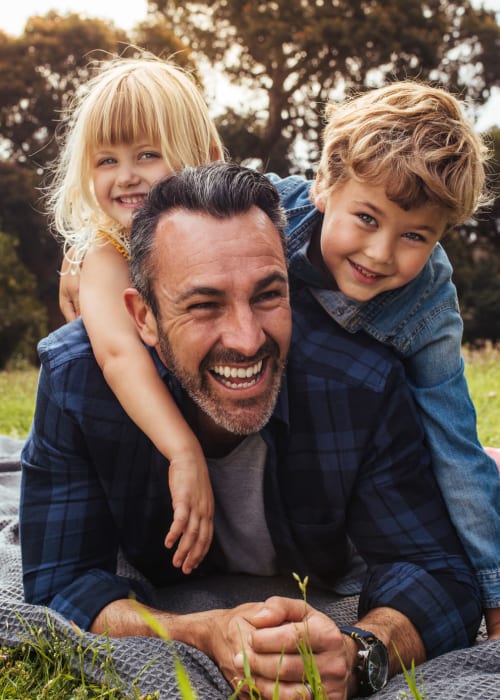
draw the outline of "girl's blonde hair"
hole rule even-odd
[[[99,72],[77,92],[65,111],[59,128],[64,128],[62,148],[52,170],[53,178],[46,197],[49,215],[56,233],[63,237],[66,249],[72,247],[72,258],[76,263],[83,257],[99,229],[116,230],[119,226],[107,218],[99,207],[93,191],[92,178],[93,154],[102,146],[134,143],[144,139],[159,146],[168,169],[174,172],[186,165],[195,166],[224,158],[224,150],[203,98],[190,75],[175,65],[144,52],[138,59],[117,57],[101,63]]]
[[[313,192],[343,185],[349,178],[386,186],[387,197],[406,210],[431,202],[448,210],[448,229],[464,222],[472,216],[477,209],[490,201],[486,187],[485,164],[488,154],[485,143],[466,117],[463,104],[446,90],[410,80],[393,83],[348,99],[344,103],[328,105],[326,112],[327,123],[323,133],[323,148]]]

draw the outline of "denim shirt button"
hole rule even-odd
[[[344,315],[344,309],[342,308],[338,308],[335,310],[335,314],[340,317]]]

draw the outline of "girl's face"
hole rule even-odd
[[[444,233],[447,221],[447,214],[445,210],[431,203],[407,210],[387,198],[384,185],[374,186],[352,179],[332,190],[318,190],[315,196],[315,205],[324,215],[319,244],[312,247],[313,262],[321,267],[335,282],[337,287],[349,298],[363,302],[371,299],[382,292],[401,287],[417,276],[424,266],[438,240]]]
[[[152,144],[145,141],[137,144],[123,144],[115,146],[104,146],[94,153],[92,172],[94,190],[97,201],[103,212],[125,229],[130,229],[134,211],[142,205],[153,184],[170,173],[157,144]]]

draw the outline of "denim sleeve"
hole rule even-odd
[[[458,371],[443,382],[432,386],[418,386],[410,381],[410,387],[418,405],[433,463],[435,474],[453,522],[462,541],[476,573],[481,592],[483,606],[488,608],[500,606],[500,476],[496,464],[484,451],[479,442],[476,429],[476,414],[468,390],[461,360]]]

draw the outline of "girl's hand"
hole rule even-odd
[[[172,459],[169,468],[169,484],[174,514],[174,519],[165,539],[166,548],[172,548],[177,540],[179,541],[173,560],[173,565],[182,569],[183,573],[188,574],[200,564],[209,549],[213,535],[214,499],[207,466],[201,450],[195,453],[192,452],[182,457]]]
[[[59,307],[67,323],[80,316],[79,292],[80,282],[80,275],[78,270],[74,264],[70,271],[71,259],[71,248],[63,259],[61,267],[59,290]]]

